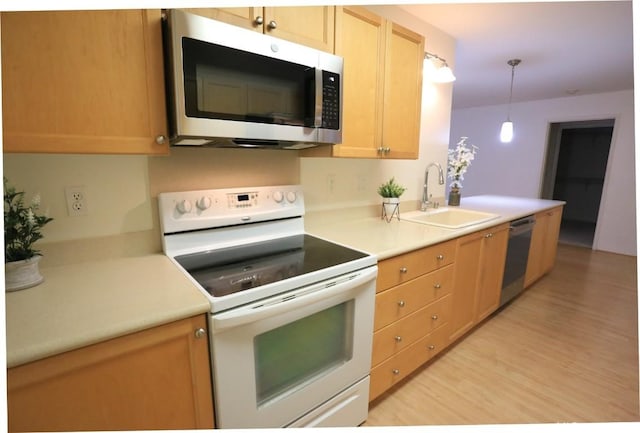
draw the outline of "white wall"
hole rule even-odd
[[[549,123],[614,118],[615,124],[599,218],[594,241],[594,249],[636,255],[635,165],[634,140],[634,107],[633,90],[512,104],[511,117],[514,123],[515,137],[511,144],[503,144],[498,139],[499,130],[508,110],[505,105],[479,107],[456,110],[452,112],[451,141],[463,135],[470,137],[470,142],[480,147],[475,160],[465,176],[462,195],[497,194],[530,197],[539,197],[543,173]]]
[[[392,177],[408,189],[402,197],[403,201],[421,200],[425,167],[432,162],[439,162],[445,170],[449,137],[449,131],[451,111],[452,84],[434,84],[425,79],[423,86],[419,159],[401,161],[368,159],[318,158],[300,158],[300,180],[305,192],[305,205],[308,211],[339,208],[347,206],[362,206],[379,204],[381,200],[376,192],[378,185]],[[425,50],[445,57],[455,73],[455,40],[435,27],[423,22],[394,6],[367,6],[375,13],[425,36]],[[432,170],[429,180],[429,190],[433,197],[444,197],[444,186],[438,185],[436,171]],[[329,187],[329,178],[333,179],[333,192]]]

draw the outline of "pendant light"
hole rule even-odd
[[[511,102],[512,102],[513,86],[515,67],[521,63],[521,59],[512,59],[507,62],[508,65],[512,67],[511,82],[509,99],[507,120],[503,123],[500,132],[500,140],[504,143],[508,143],[512,141],[513,137],[513,123],[510,118]]]

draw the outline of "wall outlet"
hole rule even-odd
[[[65,189],[65,197],[66,197],[68,216],[79,216],[88,215],[88,208],[87,203],[86,190],[85,186],[66,186]]]
[[[326,178],[327,188],[327,193],[330,197],[334,194],[336,185],[336,175],[332,173],[333,174],[328,174]]]
[[[360,194],[367,193],[370,188],[371,188],[368,176],[364,174],[358,174],[356,177],[356,192]]]

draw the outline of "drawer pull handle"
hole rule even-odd
[[[395,375],[399,375],[400,373],[399,369],[393,369],[392,372]]]
[[[408,270],[406,267],[402,267],[401,269],[400,267],[400,273],[405,274],[409,271]]]
[[[436,259],[440,261],[444,260],[444,255],[440,254],[436,256]]]
[[[487,233],[486,235],[485,233],[485,238],[491,238],[493,237],[493,233]]]
[[[435,345],[432,344],[427,347],[429,351],[430,350],[434,350],[435,349]]]
[[[205,337],[207,333],[205,329],[203,328],[199,328],[194,332],[195,338],[199,339]]]
[[[434,314],[431,318],[435,321],[436,320],[438,320],[438,315]]]
[[[400,307],[404,307],[405,305],[405,301],[401,300],[402,301],[398,301],[398,306]]]
[[[438,289],[442,287],[440,283],[435,283],[433,287],[436,289]]]
[[[395,336],[394,338],[396,342],[400,342],[402,341],[402,337],[400,336]]]

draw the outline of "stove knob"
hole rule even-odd
[[[273,195],[273,199],[278,203],[282,202],[283,198],[284,198],[282,192],[280,191],[275,191]]]
[[[185,214],[191,212],[192,208],[192,203],[188,200],[182,200],[177,203],[176,207],[177,211],[181,214]]]
[[[208,209],[211,205],[211,198],[209,197],[203,196],[205,197],[201,197],[197,202],[196,205],[200,210],[204,210]]]
[[[291,203],[295,202],[297,197],[296,192],[292,191],[288,191],[290,192],[287,192],[287,201]]]

